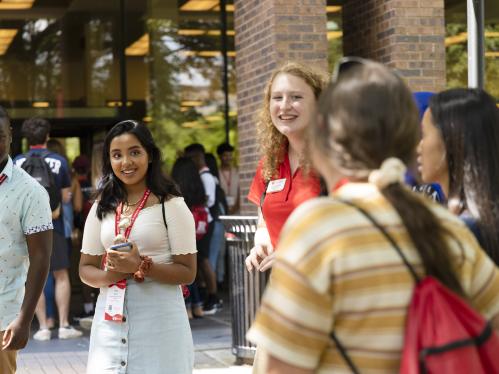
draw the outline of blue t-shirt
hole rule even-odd
[[[60,189],[71,187],[71,183],[68,164],[65,158],[58,154],[53,152],[49,152],[45,159],[54,175],[56,186]],[[65,234],[63,221],[62,216],[53,221],[54,230],[63,235]],[[14,160],[15,165],[19,167],[23,164],[26,159],[26,155],[22,154],[15,157]],[[41,149],[37,148],[35,149],[31,149],[27,154],[29,155],[39,153],[47,149]]]

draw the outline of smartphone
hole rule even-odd
[[[117,251],[128,252],[132,250],[132,245],[130,242],[126,242],[124,243],[116,244],[111,246],[109,249]]]

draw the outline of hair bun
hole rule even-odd
[[[402,183],[405,177],[406,167],[404,163],[398,158],[393,157],[385,159],[381,165],[380,169],[374,170],[370,172],[369,176],[368,181],[376,185],[380,189],[384,188],[391,184],[398,183]]]

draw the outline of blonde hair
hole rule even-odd
[[[288,142],[287,138],[277,130],[272,121],[270,113],[270,102],[272,85],[276,77],[280,74],[288,74],[303,79],[311,88],[317,101],[322,91],[326,86],[328,82],[328,75],[316,69],[296,62],[287,62],[273,72],[264,90],[264,95],[263,106],[258,115],[257,130],[257,134],[263,159],[263,167],[262,174],[265,180],[269,180],[277,174],[279,163],[282,163],[287,152]],[[305,170],[309,170],[310,164],[307,158],[302,157],[300,164]]]

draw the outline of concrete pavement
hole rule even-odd
[[[251,367],[247,365],[235,365],[235,357],[231,352],[231,333],[229,308],[225,308],[220,313],[191,321],[191,325],[195,347],[195,374],[251,374]],[[54,330],[53,338],[49,341],[42,342],[30,340],[26,348],[18,355],[18,374],[85,374],[85,368],[89,343],[89,335],[88,330],[82,338],[67,340],[58,340]]]

